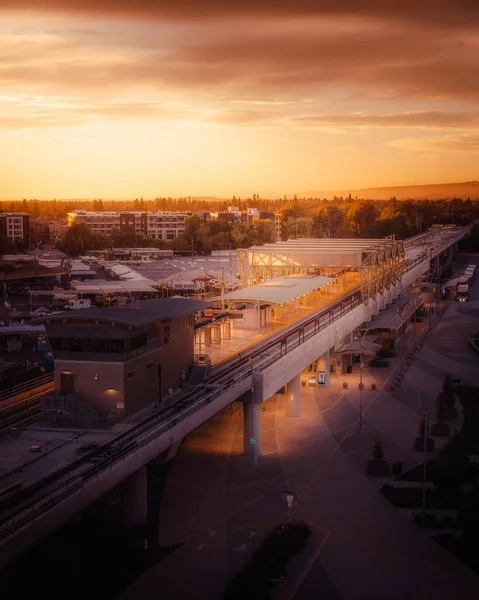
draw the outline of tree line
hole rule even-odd
[[[322,200],[304,201],[298,199],[286,200],[283,206],[274,210],[282,213],[282,239],[317,237],[339,238],[344,237],[377,238],[395,235],[397,239],[403,239],[424,231],[436,224],[449,224],[466,225],[479,219],[479,202],[459,199],[433,201],[423,200],[413,200],[399,201],[395,198],[383,201],[359,200],[348,198],[329,201]],[[112,247],[155,247],[163,249],[170,248],[178,252],[209,253],[213,250],[224,250],[276,242],[275,224],[268,220],[260,220],[250,224],[242,222],[234,223],[222,219],[206,221],[198,214],[186,218],[184,235],[170,241],[152,239],[141,233],[137,234],[133,231],[123,232],[114,227],[109,237],[94,234],[86,224],[78,223],[69,228],[58,242],[58,247],[71,255],[79,254],[91,250]],[[255,197],[256,208],[264,208]],[[210,204],[205,210],[213,210]]]

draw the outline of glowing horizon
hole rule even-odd
[[[214,0],[199,3],[143,0],[136,3],[120,0],[100,8],[92,0],[6,0],[0,4],[0,155],[2,162],[1,199],[103,198],[116,199],[199,196],[223,198],[259,194],[265,197],[376,187],[479,180],[479,78],[479,4],[464,0],[459,11],[445,0],[416,5],[410,0],[393,10],[373,0],[365,0],[360,11],[353,0],[294,1],[246,0],[219,4]]]

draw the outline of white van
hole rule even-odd
[[[92,304],[90,299],[70,299],[66,304],[64,308],[66,309],[64,310],[71,310],[88,309],[92,307]]]

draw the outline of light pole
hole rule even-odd
[[[252,412],[251,417],[251,437],[250,441],[251,451],[251,461],[252,465],[257,466],[257,458],[255,450],[255,445],[256,441],[255,436],[255,399],[254,376],[254,367],[253,363],[252,358],[250,358],[251,364],[251,378],[252,376],[251,387],[252,401],[251,408]]]
[[[414,306],[415,310],[413,314],[414,321],[413,322],[413,352],[417,351],[416,350],[416,323],[417,319],[416,308],[416,287],[414,290],[414,299],[413,297]]]
[[[427,453],[428,431],[428,412],[423,410],[422,414],[424,419],[424,445],[423,449],[424,453],[423,474],[422,502],[422,515],[423,527],[425,526],[426,514],[426,500],[427,496],[426,494],[427,466]]]
[[[362,337],[358,339],[360,347],[360,372],[359,395],[359,432],[363,431],[362,430],[363,424],[363,367],[363,345],[366,334],[369,329],[365,329],[364,333]]]

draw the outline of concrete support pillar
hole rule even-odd
[[[261,456],[261,425],[262,405],[261,403],[243,402],[244,424],[244,454],[254,459]]]
[[[370,298],[368,302],[368,306],[370,314],[371,315],[377,315],[379,311],[378,303],[375,299],[371,298]]]
[[[390,291],[388,288],[384,288],[383,293],[386,303],[387,304],[391,304],[392,302],[392,296]]]
[[[325,352],[318,360],[318,371],[324,371],[325,375],[325,380],[324,384],[320,384],[320,387],[329,388],[330,386],[330,351]]]
[[[126,480],[123,486],[123,509],[125,525],[129,526],[143,524],[147,522],[147,467],[144,466]]]
[[[299,417],[301,414],[300,396],[301,380],[301,375],[299,374],[290,381],[287,385],[287,417]]]
[[[211,328],[209,327],[205,327],[205,340],[204,342],[205,346],[211,346],[212,338]]]
[[[380,310],[382,310],[386,308],[386,301],[383,295],[379,293],[376,296],[375,300],[377,301],[379,311]]]

